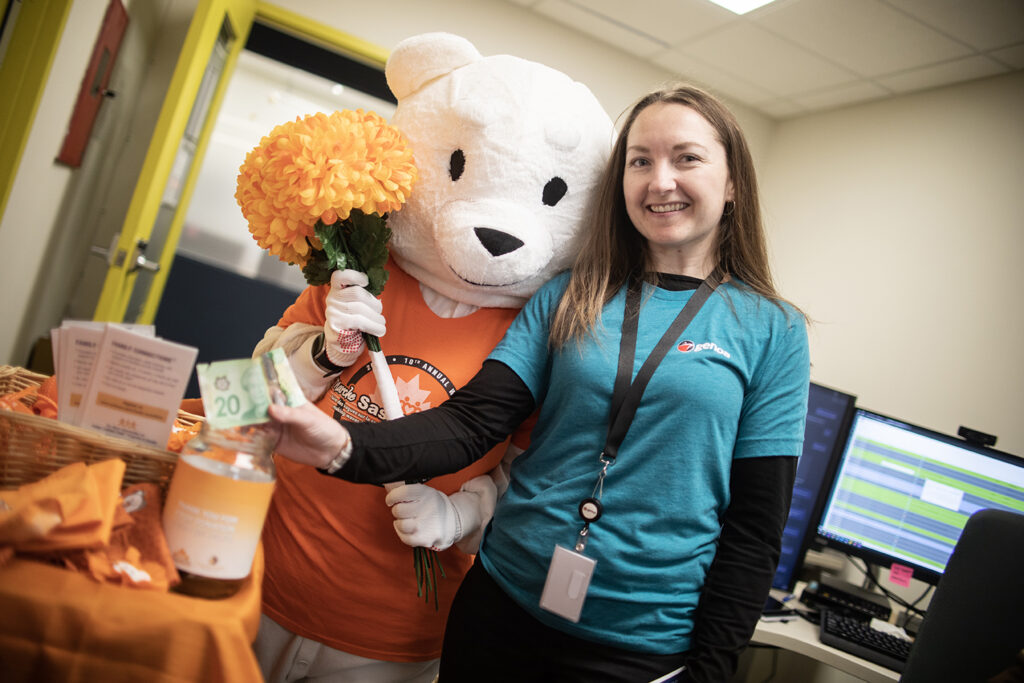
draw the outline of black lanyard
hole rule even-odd
[[[603,492],[603,481],[609,466],[614,463],[618,450],[630,426],[639,406],[642,395],[655,370],[675,342],[683,333],[720,282],[720,273],[716,268],[700,285],[670,325],[642,365],[635,378],[631,378],[635,358],[641,293],[641,284],[635,281],[628,286],[623,320],[617,371],[611,402],[608,431],[604,448],[599,458],[602,468],[592,495],[579,503],[579,513],[585,522],[575,549],[581,553],[585,545],[590,523],[597,520],[601,515],[600,497]]]
[[[612,396],[608,430],[603,456],[613,461],[634,417],[644,391],[652,375],[670,348],[682,334],[719,283],[719,277],[717,269],[703,281],[663,335],[641,367],[635,378],[630,381],[635,357],[641,292],[639,285],[631,285],[627,292],[621,338],[617,373]]]

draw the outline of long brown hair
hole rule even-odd
[[[741,129],[733,114],[716,98],[701,89],[686,85],[678,85],[649,93],[634,104],[624,123],[598,186],[596,201],[591,205],[580,250],[571,271],[570,281],[552,320],[548,343],[557,350],[570,340],[580,341],[593,330],[603,307],[632,275],[654,282],[646,241],[627,216],[623,190],[627,137],[639,113],[654,103],[674,103],[690,107],[708,121],[725,150],[729,176],[733,184],[735,201],[727,203],[719,224],[714,250],[719,270],[753,291],[777,303],[781,301],[771,276],[762,221],[756,176],[750,151]]]

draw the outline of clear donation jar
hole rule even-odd
[[[173,560],[183,580],[174,590],[192,596],[214,599],[229,597],[237,592],[250,572],[277,477],[272,454],[279,433],[276,425],[267,423],[212,430],[207,422],[183,450],[168,488],[163,514],[163,526]]]

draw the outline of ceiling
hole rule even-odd
[[[1024,0],[780,0],[739,17],[705,0],[508,0],[593,37],[774,118],[785,118],[1024,69]]]

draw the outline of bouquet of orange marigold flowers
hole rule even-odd
[[[385,223],[387,213],[399,210],[407,199],[418,174],[405,137],[375,112],[345,110],[327,114],[319,113],[279,125],[248,154],[240,169],[235,197],[257,243],[286,262],[300,265],[308,283],[315,285],[328,283],[332,270],[349,268],[366,272],[370,282],[368,289],[377,296],[388,278],[384,266],[390,232]]]

